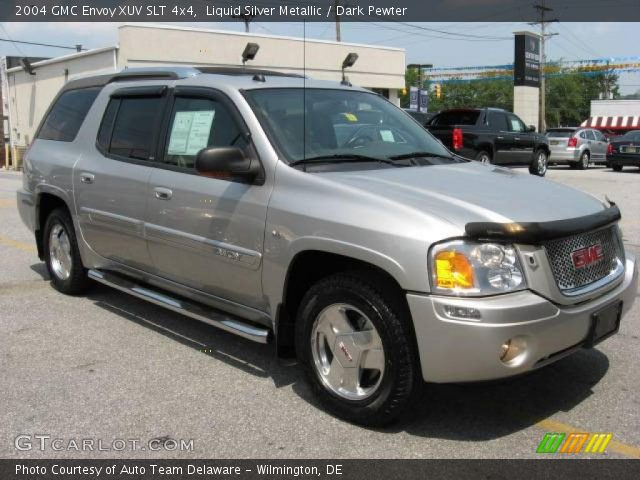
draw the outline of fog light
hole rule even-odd
[[[525,337],[515,337],[508,340],[501,345],[500,354],[500,359],[502,362],[511,366],[516,366],[522,363],[526,355],[527,347]]]
[[[467,320],[481,320],[481,314],[479,310],[475,308],[455,306],[451,305],[444,305],[444,311],[447,316],[451,318],[455,318]]]

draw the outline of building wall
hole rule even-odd
[[[527,126],[532,125],[537,126],[539,122],[539,112],[540,90],[538,87],[522,86],[514,86],[514,113],[520,117]]]
[[[295,38],[166,26],[123,25],[119,29],[119,51],[118,64],[120,68],[152,66],[173,64],[220,66],[241,66],[241,55],[248,41],[260,44],[260,49],[254,61],[247,62],[250,67],[271,69],[292,73],[304,74],[315,79],[341,81],[341,63],[349,52],[354,52],[360,55],[355,65],[347,70],[347,76],[354,85],[370,88],[402,89],[405,85],[405,53],[403,49]]]
[[[640,116],[640,100],[591,100],[590,117],[605,116]]]
[[[68,79],[76,76],[102,73],[115,71],[115,47],[105,49],[101,49],[91,53],[74,54],[52,60],[45,61],[34,64],[36,75],[30,75],[21,68],[8,69],[9,98],[8,96],[10,134],[12,146],[26,146],[30,143],[43,116],[53,99]]]

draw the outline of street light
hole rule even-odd
[[[342,79],[341,84],[351,86],[347,79],[345,75],[345,69],[353,66],[359,57],[357,53],[351,52],[343,59],[342,68]]]
[[[418,64],[412,63],[407,66],[407,68],[412,69],[418,69],[418,80],[417,101],[418,99],[417,107],[417,111],[420,112],[421,110],[421,101],[422,79],[422,70],[426,68],[433,68],[433,64]]]
[[[243,66],[245,65],[248,60],[253,60],[255,57],[260,47],[257,43],[248,42],[242,54],[242,60]]]

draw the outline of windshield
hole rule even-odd
[[[322,89],[276,88],[249,90],[246,95],[260,121],[275,145],[288,162],[298,162],[302,160],[320,157],[354,156],[387,159],[417,152],[450,158],[450,154],[443,145],[404,112],[376,94],[359,91]]]

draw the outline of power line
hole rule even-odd
[[[23,56],[27,55],[16,45],[17,43],[29,45],[40,46],[55,48],[68,49],[77,51],[86,50],[88,49],[82,48],[78,45],[73,47],[67,46],[58,45],[41,43],[33,42],[18,40],[14,40],[10,38],[4,39],[6,38],[0,38],[0,41],[13,43],[16,48]],[[6,34],[6,30],[2,27]]]

